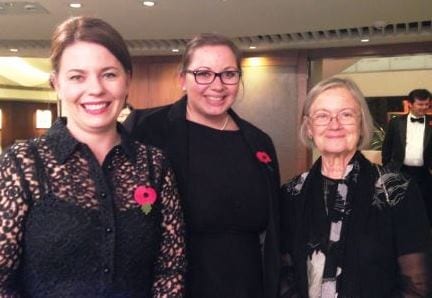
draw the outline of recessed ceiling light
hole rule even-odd
[[[19,51],[17,48],[10,48],[9,51],[15,53]]]
[[[143,5],[148,7],[152,7],[155,6],[155,2],[153,1],[143,1]]]
[[[250,45],[252,46],[249,46],[249,49],[256,49],[258,47],[254,46]]]
[[[363,43],[369,42],[371,40],[368,38],[362,38],[360,41]]]
[[[174,48],[172,49],[171,50],[171,51],[176,53],[180,51],[178,50],[180,49]]]
[[[69,6],[71,8],[75,8],[75,9],[83,7],[82,6],[82,4],[80,3],[70,3]]]
[[[34,10],[36,9],[36,5],[31,3],[24,5],[24,9],[27,10]]]
[[[388,23],[382,20],[378,20],[374,22],[373,25],[376,29],[381,30],[385,28],[387,24]]]

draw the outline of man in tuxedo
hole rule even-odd
[[[431,174],[432,164],[432,117],[425,114],[430,105],[431,93],[425,89],[415,89],[409,93],[408,97],[410,109],[409,114],[393,118],[390,120],[383,144],[382,149],[382,158],[383,164],[407,174],[413,178],[417,183],[421,190],[431,225],[432,225],[432,178]]]

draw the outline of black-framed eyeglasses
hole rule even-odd
[[[208,70],[186,70],[185,73],[193,74],[196,82],[198,84],[207,85],[212,83],[215,81],[216,77],[219,77],[222,83],[228,85],[235,85],[239,83],[241,75],[241,71],[237,70],[228,70],[220,72],[215,72]]]

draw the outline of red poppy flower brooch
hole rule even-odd
[[[135,190],[134,194],[134,198],[135,200],[141,207],[142,212],[146,214],[146,215],[150,213],[152,209],[152,205],[153,205],[157,198],[157,193],[155,189],[151,187],[145,186],[138,186]]]
[[[272,161],[269,155],[264,151],[257,151],[256,154],[257,159],[261,162],[265,164],[269,164]]]
[[[256,157],[258,160],[260,162],[266,166],[267,166],[268,169],[272,171],[273,169],[270,164],[271,164],[272,160],[270,156],[267,152],[263,151],[257,151],[256,153]]]

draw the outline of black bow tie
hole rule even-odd
[[[417,122],[423,124],[424,122],[424,117],[418,118],[410,117],[410,121],[414,123],[415,122]]]

